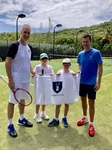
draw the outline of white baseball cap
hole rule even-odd
[[[62,63],[70,63],[71,65],[71,60],[68,58],[64,58],[66,59],[63,59]]]

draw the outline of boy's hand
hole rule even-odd
[[[76,73],[75,72],[71,72],[72,75],[76,75]]]
[[[54,73],[50,73],[50,76],[54,76]]]
[[[40,71],[39,75],[42,76],[43,75]]]
[[[33,71],[31,73],[33,78],[35,75],[37,73]]]
[[[72,75],[80,74],[81,72],[82,71],[79,71],[75,72],[71,72]]]
[[[77,71],[76,74],[80,74],[81,72],[82,71]]]
[[[58,76],[62,74],[60,73],[55,74]]]

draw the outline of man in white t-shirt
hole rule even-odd
[[[13,91],[18,87],[23,88],[23,86],[25,90],[29,91],[30,87],[30,71],[33,75],[34,71],[33,73],[31,65],[30,59],[31,61],[32,48],[31,46],[27,44],[27,42],[30,36],[31,30],[30,26],[26,24],[22,27],[20,39],[16,42],[11,44],[11,45],[8,50],[6,59],[5,63],[6,71],[8,78],[8,83],[10,90],[9,100],[8,107],[8,125],[7,130],[10,136],[13,137],[17,137],[17,133],[14,127],[12,120],[14,112],[14,105],[17,103],[13,95]],[[24,116],[24,106],[23,106],[19,104],[19,109],[20,117],[18,121],[18,124],[24,126],[28,127],[32,127],[33,125],[32,123],[27,120]],[[24,100],[23,101],[25,104]]]

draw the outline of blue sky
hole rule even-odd
[[[16,28],[16,20],[18,15],[22,13],[26,15],[26,17],[24,18],[19,18],[18,23],[19,27],[19,31],[22,25],[27,23],[28,25],[29,23],[32,28],[32,32],[40,31],[43,32],[48,31],[50,25],[50,30],[52,31],[54,26],[59,23],[63,25],[62,26],[61,29],[74,28],[76,28],[86,26],[90,26],[92,25],[101,23],[109,20],[112,19],[112,0],[61,0],[29,0],[31,1],[25,0],[0,0],[0,32],[15,32]]]

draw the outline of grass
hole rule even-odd
[[[26,106],[25,115],[33,124],[33,128],[28,129],[28,128],[18,126],[17,123],[18,117],[19,117],[17,104],[16,106],[15,104],[15,111],[13,121],[15,125],[15,127],[18,133],[18,137],[14,139],[9,136],[6,131],[7,123],[7,112],[8,92],[8,87],[1,79],[0,82],[0,102],[1,100],[0,109],[0,150],[31,150],[67,150],[111,150],[112,148],[112,116],[111,118],[112,110],[112,69],[111,62],[112,60],[108,59],[104,59],[104,69],[101,88],[98,92],[97,95],[96,106],[95,123],[96,137],[92,138],[88,136],[88,126],[86,125],[82,127],[77,127],[76,123],[78,119],[82,117],[81,105],[80,101],[71,105],[70,104],[70,108],[68,116],[69,127],[68,128],[64,128],[61,122],[61,118],[63,117],[63,110],[64,108],[62,104],[60,115],[60,125],[57,127],[49,127],[47,126],[48,122],[43,120],[42,124],[37,124],[33,119],[34,111],[35,111],[33,103],[31,106],[27,107]],[[60,60],[55,61],[53,60],[48,63],[53,66],[55,73],[60,69],[62,68],[61,65],[61,60]],[[46,112],[49,116],[51,120],[54,116],[54,112],[55,106],[51,105],[53,106],[48,105],[47,107],[46,105]],[[0,65],[1,71],[0,75],[1,74],[5,76],[6,75],[4,67],[4,62],[1,62]],[[77,67],[76,60],[72,60],[72,63],[71,70],[77,71]],[[33,67],[40,63],[37,61],[38,62],[33,61],[32,64]],[[33,85],[31,85],[31,92],[33,95]],[[33,81],[30,82],[33,84]]]

